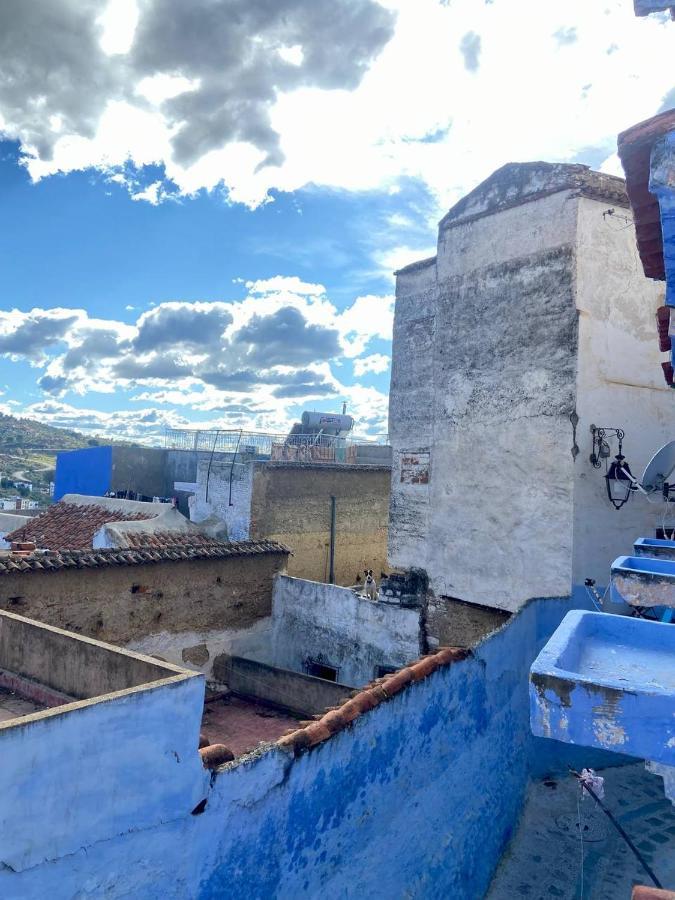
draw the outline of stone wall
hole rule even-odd
[[[395,602],[373,602],[346,588],[279,575],[275,581],[273,609],[271,655],[265,662],[302,673],[310,660],[338,669],[337,680],[344,684],[360,686],[376,677],[378,666],[399,667],[417,658],[423,649],[422,610],[418,608],[406,608]]]
[[[288,565],[288,574],[317,581],[328,581],[331,506],[330,498],[333,494],[336,499],[335,580],[340,585],[356,584],[357,575],[363,578],[363,569],[372,569],[378,577],[381,570],[387,571],[387,532],[391,471],[387,466],[291,465],[268,463],[256,466],[251,507],[251,538],[276,540],[293,550]]]
[[[160,563],[40,572],[33,571],[0,577],[0,607],[51,625],[155,655],[209,674],[214,655],[236,645],[244,651],[250,650],[245,639],[250,633],[254,647],[256,633],[268,627],[272,606],[273,576],[282,569],[286,558],[283,554],[261,554],[226,559],[166,561]]]

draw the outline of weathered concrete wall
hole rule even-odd
[[[233,646],[237,636],[271,614],[273,576],[284,567],[285,555],[256,554],[226,559],[167,562],[143,565],[61,570],[57,572],[34,572],[3,576],[0,580],[0,607],[57,627],[164,657],[171,661],[209,673],[214,655]]]
[[[619,554],[630,553],[635,537],[652,535],[664,509],[649,503],[637,494],[618,512],[608,503],[603,469],[595,470],[588,461],[592,448],[590,424],[625,428],[624,455],[638,478],[654,452],[673,437],[673,392],[663,381],[654,312],[662,302],[664,286],[644,278],[635,243],[635,232],[622,221],[602,216],[608,204],[582,197],[578,202],[577,303],[579,310],[579,351],[577,367],[577,442],[581,451],[574,465],[574,540],[573,583],[582,584],[590,576],[601,585],[607,585],[610,564]],[[617,452],[616,440],[611,442],[613,454]]]
[[[266,659],[270,657],[271,635],[271,616],[266,615],[249,625],[238,627],[223,627],[181,630],[176,632],[161,630],[133,639],[124,645],[129,649],[143,654],[160,657],[167,662],[201,672],[209,679],[216,678],[213,672],[213,666],[219,654],[237,654],[255,659]]]
[[[100,642],[81,637],[75,640],[72,635],[55,628],[5,612],[0,612],[0,667],[23,677],[31,679],[77,699],[86,699],[113,692],[120,691],[165,678],[178,673],[136,654],[118,650]]]
[[[334,495],[336,500],[335,579],[337,584],[352,585],[365,569],[373,569],[376,575],[387,570],[387,535],[390,482],[390,468],[371,466],[363,467],[322,464],[311,466],[269,463],[256,465],[251,506],[251,539],[264,537],[281,542],[293,551],[288,564],[288,574],[317,581],[327,581],[329,572],[330,519],[331,514],[330,497]]]
[[[532,603],[503,629],[479,647],[471,658],[441,669],[393,697],[311,751],[295,758],[275,748],[219,770],[202,796],[207,800],[203,815],[191,815],[180,801],[164,815],[164,825],[144,830],[133,827],[133,816],[118,819],[119,837],[96,843],[92,833],[79,834],[81,851],[66,856],[55,852],[53,861],[18,874],[0,866],[0,893],[5,900],[66,900],[87,890],[91,896],[150,898],[255,900],[306,897],[449,897],[466,900],[484,896],[494,868],[517,823],[528,778],[584,765],[602,766],[618,761],[614,755],[580,752],[559,743],[533,738],[529,732],[527,675],[532,660],[570,606],[565,600]],[[139,802],[155,812],[164,784],[162,772],[133,785]],[[39,795],[48,798],[60,782],[50,781],[53,767],[45,760]],[[91,809],[72,811],[69,827],[91,822]],[[97,767],[91,775],[108,788],[105,768]],[[9,809],[21,808],[20,798],[11,796]],[[392,834],[402,836],[392,852]],[[78,733],[72,744],[83,746]]]
[[[576,340],[574,280],[575,203],[563,192],[468,221],[448,221],[440,234],[435,286],[429,266],[398,276],[389,431],[394,449],[390,551],[390,564],[400,567],[415,565],[427,569],[434,593],[513,610],[529,597],[567,594],[571,584],[572,474],[570,413],[574,407]],[[409,478],[408,450],[430,450],[428,484]],[[412,337],[421,331],[419,347]]]
[[[0,723],[0,827],[0,872],[35,872],[35,867],[61,857],[74,861],[85,847],[113,839],[132,828],[142,831],[189,813],[204,795],[206,780],[197,749],[204,692],[203,678],[5,613],[0,616],[0,666],[83,699],[27,716]],[[44,896],[59,896],[60,885],[47,876],[43,883]],[[3,897],[22,895],[17,882],[0,891]],[[147,793],[150,783],[154,792],[149,803]]]
[[[271,657],[265,661],[279,667],[302,672],[309,659],[338,668],[337,680],[345,684],[360,686],[375,678],[378,665],[400,667],[420,656],[421,648],[421,610],[405,608],[396,603],[373,602],[348,589],[280,575],[276,578],[274,588]]]
[[[157,496],[164,497],[171,496],[173,492],[172,486],[167,477],[166,459],[167,451],[163,449],[144,447],[123,447],[113,446],[112,451],[112,461],[111,490],[116,492],[133,491],[149,497]]]
[[[505,611],[448,598],[438,598],[430,593],[427,599],[426,622],[427,639],[431,649],[439,645],[444,646],[471,647],[504,625],[511,615]]]
[[[351,687],[273,666],[250,659],[223,654],[214,661],[213,673],[215,680],[228,686],[232,692],[276,704],[305,717],[323,713],[327,708],[338,704],[347,699],[352,691]]]
[[[394,453],[390,531],[390,563],[396,567],[418,566],[428,571],[434,594],[513,611],[530,597],[567,595],[588,576],[606,584],[609,561],[631,545],[636,534],[653,532],[652,509],[638,497],[618,513],[607,501],[602,473],[589,465],[591,423],[626,428],[625,453],[636,472],[669,437],[670,397],[661,379],[654,319],[660,289],[642,277],[633,234],[618,217],[602,216],[610,206],[622,212],[622,182],[572,167],[530,164],[504,167],[453,209],[440,225],[437,259],[405,269],[398,275],[390,406],[390,430]],[[580,419],[575,433],[570,416],[576,412]]]

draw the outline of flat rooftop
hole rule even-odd
[[[261,742],[274,742],[290,730],[298,728],[300,717],[296,717],[291,713],[261,702],[243,697],[234,693],[223,695],[219,694],[205,701],[201,732],[212,744],[225,744],[237,758],[256,749]]]
[[[44,704],[41,704],[24,697],[19,693],[0,686],[0,723],[42,711],[48,707]]]
[[[520,823],[495,873],[485,900],[513,900],[517,898],[568,900],[616,900],[630,897],[633,884],[651,884],[649,877],[605,815],[588,796],[577,805],[579,786],[573,775],[562,775],[536,782],[530,786]],[[675,888],[675,808],[665,796],[662,779],[646,770],[642,763],[597,771],[605,780],[605,804],[619,821],[664,886],[671,889]],[[579,830],[584,833],[582,869],[582,847]]]

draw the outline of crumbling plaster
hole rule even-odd
[[[626,450],[640,467],[669,436],[670,393],[659,381],[660,369],[653,317],[659,289],[641,278],[634,236],[619,217],[602,216],[609,207],[621,214],[621,181],[589,173],[585,189],[581,167],[505,166],[441,222],[437,258],[398,272],[390,403],[390,434],[394,452],[389,542],[390,565],[403,568],[415,565],[427,570],[433,593],[514,612],[530,597],[566,595],[590,576],[605,582],[611,560],[640,533],[652,533],[655,511],[638,498],[619,514],[608,504],[602,473],[589,465],[591,422],[626,428]],[[401,456],[415,450],[429,453],[429,484],[409,484],[401,478]],[[569,416],[580,415],[576,433]]]

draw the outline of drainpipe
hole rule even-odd
[[[336,497],[331,495],[330,499],[331,503],[330,534],[330,545],[329,568],[329,583],[334,584],[335,582],[334,564],[335,548],[336,513]]]

